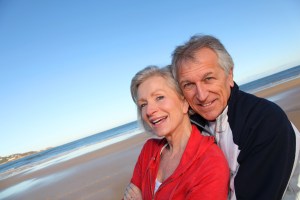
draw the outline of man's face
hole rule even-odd
[[[188,102],[194,111],[199,114],[207,120],[212,121],[216,119],[222,112],[227,105],[228,100],[230,96],[231,87],[235,86],[234,85],[232,71],[227,75],[225,71],[220,66],[218,63],[218,58],[215,52],[208,48],[201,48],[195,55],[195,59],[186,61],[182,63],[178,75],[178,81],[181,88]]]

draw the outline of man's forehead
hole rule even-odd
[[[195,75],[200,76],[198,75],[202,75],[204,76],[205,74],[212,73],[212,67],[208,66],[209,65],[204,65],[196,61],[188,61],[181,65],[178,71],[179,79],[187,78],[189,77],[193,77]]]

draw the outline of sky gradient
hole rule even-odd
[[[299,0],[273,1],[261,1],[257,0],[245,2],[237,1],[180,1],[174,0],[134,1],[58,0],[14,0],[10,1],[0,0],[0,142],[0,156],[40,149],[65,143],[136,120],[136,108],[131,98],[129,88],[131,79],[137,71],[149,65],[165,66],[170,63],[172,53],[175,47],[188,40],[192,35],[201,33],[213,35],[220,39],[233,58],[235,64],[234,78],[237,83],[241,84],[268,74],[300,64],[300,4]]]

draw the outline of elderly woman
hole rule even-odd
[[[137,106],[139,118],[146,131],[153,133],[158,137],[150,139],[146,142],[142,149],[135,167],[131,181],[125,190],[124,199],[160,199],[191,199],[220,200],[227,199],[229,178],[229,170],[227,162],[223,154],[216,144],[213,137],[201,135],[197,127],[191,124],[188,113],[189,106],[172,75],[170,68],[166,67],[161,69],[154,66],[149,66],[137,73],[133,78],[131,84],[131,94],[133,99]]]

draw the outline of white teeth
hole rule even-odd
[[[162,118],[160,118],[152,121],[151,120],[152,124],[156,124],[163,120],[164,119],[166,118],[164,117]]]
[[[205,104],[201,104],[201,106],[205,107],[211,105],[213,103],[211,102]]]
[[[159,119],[157,120],[152,121],[153,124],[154,122],[154,124],[159,122],[161,120]]]

